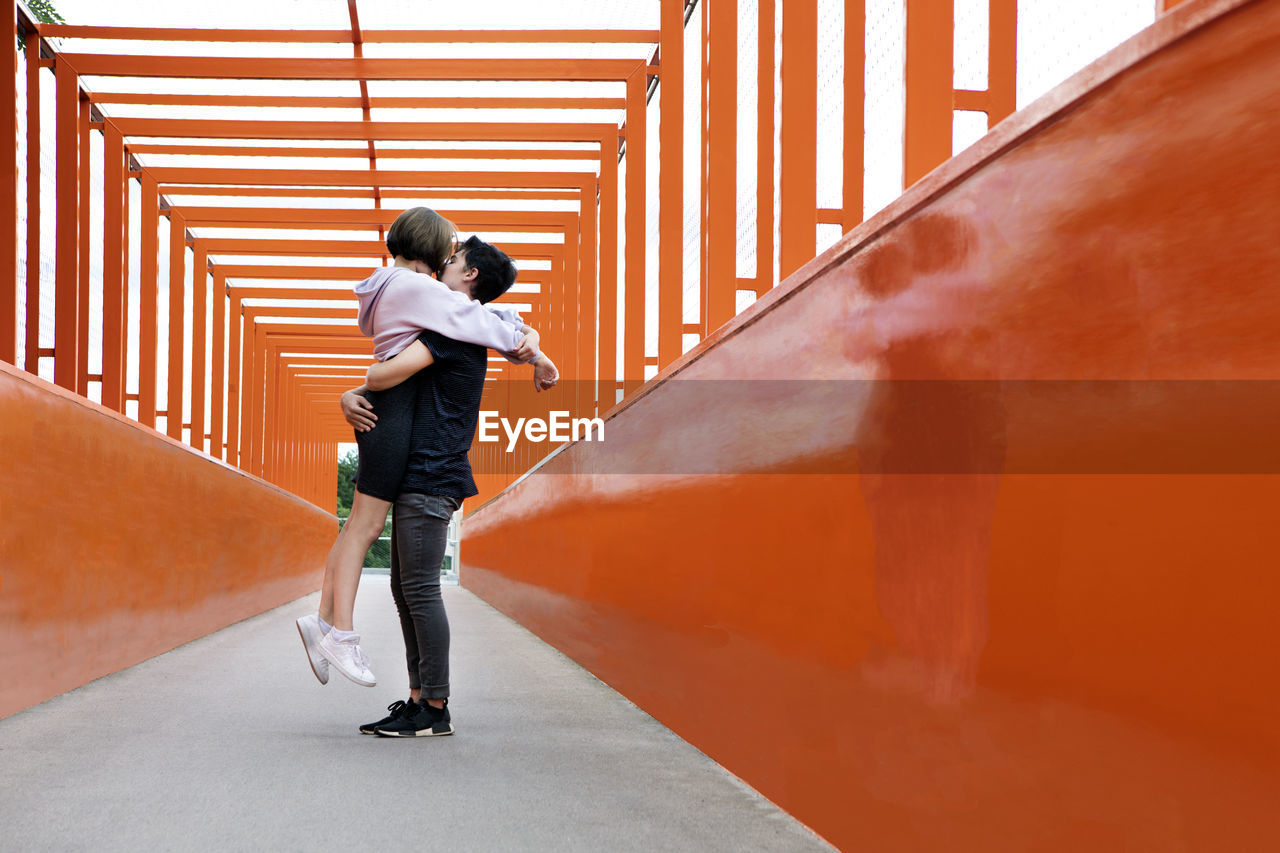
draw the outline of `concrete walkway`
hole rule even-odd
[[[380,681],[376,688],[360,688],[335,673],[328,686],[318,685],[307,664],[292,619],[315,608],[317,595],[264,614],[0,721],[0,850],[295,850],[310,853],[374,850],[539,851],[812,851],[832,848],[593,676],[463,589],[445,588],[453,629],[454,737],[407,740],[360,736],[356,725],[383,716],[386,705],[407,695],[398,625],[385,576],[365,575],[355,620]]]

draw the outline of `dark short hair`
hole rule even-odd
[[[393,223],[387,233],[386,246],[391,255],[425,263],[436,275],[440,272],[452,251],[456,229],[452,223],[431,209],[424,207],[415,207],[402,212]]]
[[[508,255],[496,247],[473,235],[456,248],[460,252],[465,252],[465,263],[468,270],[473,269],[477,270],[477,275],[472,284],[471,296],[484,304],[490,302],[507,292],[514,283],[517,276],[517,268]]]

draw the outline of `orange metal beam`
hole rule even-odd
[[[601,173],[599,185],[599,268],[600,272],[598,310],[599,344],[599,380],[602,408],[608,410],[617,402],[618,374],[617,360],[618,264],[618,166],[616,155],[616,144],[601,140]]]
[[[207,344],[206,329],[207,307],[209,299],[209,276],[207,251],[198,239],[193,248],[192,281],[192,329],[191,404],[190,413],[191,423],[190,444],[198,450],[205,451],[206,417],[205,399],[206,391],[206,364]]]
[[[296,255],[304,257],[318,257],[326,255],[337,257],[355,257],[369,255],[380,255],[387,250],[387,246],[375,240],[353,240],[339,241],[317,240],[306,241],[288,240],[258,240],[248,237],[201,237],[199,242],[210,255]]]
[[[955,110],[987,112],[990,108],[989,91],[965,90],[953,90],[952,107]]]
[[[707,310],[705,320],[708,334],[733,318],[736,312],[737,266],[737,61],[715,61],[710,63],[707,86],[706,146],[706,180],[705,189],[708,232],[706,236]],[[708,23],[708,50],[712,57],[735,58],[738,38],[738,12],[736,0],[715,0],[707,5]]]
[[[62,53],[58,59],[73,66],[79,74],[88,76],[201,79],[310,80],[474,81],[624,81],[638,69],[642,75],[647,67],[643,59],[486,59],[482,61],[461,62],[455,59],[294,57],[257,57],[249,61],[242,57],[207,57],[112,54]]]
[[[123,140],[117,129],[108,123],[104,129],[103,234],[103,310],[102,319],[103,341],[102,368],[103,373],[102,404],[123,414],[126,376],[127,325],[125,321],[125,303],[127,299],[124,272],[123,234],[126,223],[124,215],[125,175]]]
[[[224,459],[229,464],[239,466],[239,450],[238,441],[240,417],[241,377],[244,371],[241,364],[243,347],[242,343],[243,325],[241,298],[225,286],[225,280],[220,271],[215,268],[215,292],[225,294],[228,305],[227,312],[227,363],[226,410],[224,448]]]
[[[304,158],[342,158],[363,159],[368,155],[365,149],[335,147],[228,146],[136,143],[129,146],[133,154],[165,154],[211,156],[250,156]],[[494,148],[477,149],[459,148],[420,148],[416,149],[389,149],[378,154],[385,159],[510,159],[595,160],[598,156],[596,151],[577,149],[552,149]]]
[[[349,30],[335,30],[162,28],[81,26],[65,24],[40,24],[41,35],[71,39],[77,38],[112,40],[283,43],[349,43]],[[658,31],[641,29],[551,30],[370,30],[363,33],[364,42],[373,43],[429,44],[472,43],[571,43],[584,44],[607,43],[655,43],[658,39]]]
[[[298,288],[237,285],[232,284],[227,287],[227,292],[240,306],[247,300],[271,299],[310,300],[354,300],[354,296],[350,288]],[[221,268],[218,269],[217,275],[225,275]]]
[[[662,368],[682,353],[680,332],[683,298],[683,214],[684,192],[683,155],[684,121],[684,2],[664,4],[661,8],[661,31],[660,60],[663,71],[659,90],[660,108],[659,149],[670,154],[659,159],[660,180],[659,213],[658,363]]]
[[[139,268],[140,298],[139,305],[139,318],[138,421],[154,429],[156,416],[157,352],[157,316],[159,197],[155,180],[145,172],[141,177]]]
[[[54,369],[54,382],[71,392],[79,392],[77,377],[79,334],[77,324],[79,313],[79,240],[80,166],[79,143],[79,94],[78,77],[71,65],[59,64],[55,72],[56,132],[56,211]]]
[[[776,41],[776,21],[774,0],[759,0],[758,11],[757,129],[756,252],[756,292],[761,295],[776,284],[774,260],[775,248],[774,232],[775,228],[774,206],[775,194],[774,161]]]
[[[90,311],[90,232],[91,226],[90,209],[91,199],[90,124],[90,102],[82,96],[79,100],[78,139],[79,153],[78,182],[78,233],[77,308],[76,389],[79,394],[87,394],[88,378]]]
[[[372,199],[375,192],[371,189],[349,188],[202,186],[163,185],[159,190],[166,195],[208,196],[225,197],[328,198],[357,198]],[[452,190],[405,188],[397,188],[387,194],[393,198],[419,198],[456,200],[461,199],[502,199],[532,201],[558,200],[567,201],[579,198],[579,193],[571,190],[512,190],[466,189]]]
[[[270,359],[271,347],[280,345],[286,341],[272,339],[284,337],[293,342],[297,339],[323,338],[332,344],[343,340],[350,346],[362,342],[367,345],[369,340],[358,333],[353,334],[344,327],[255,323],[251,322],[251,330],[246,328],[246,340],[253,342],[246,350],[246,358],[249,369],[245,379],[247,394],[243,396],[242,404],[247,423],[241,423],[241,462],[248,454],[247,471],[262,476],[265,471],[264,429],[268,416],[268,407],[274,403],[274,359]]]
[[[303,228],[317,226],[339,228],[344,226],[375,227],[380,224],[387,225],[394,221],[399,212],[390,210],[322,208],[253,208],[184,206],[189,227],[200,225],[212,227],[245,227],[242,223],[252,223],[259,227],[290,228]],[[438,209],[439,213],[461,227],[477,223],[489,228],[550,227],[563,224],[571,214],[551,211],[471,210],[452,210]]]
[[[343,281],[356,282],[368,277],[377,267],[332,267],[308,266],[239,265],[219,264],[219,271],[229,279],[255,278],[289,280]]]
[[[304,364],[322,363],[326,365],[325,370],[330,367],[347,371],[357,371],[363,373],[365,368],[371,363],[368,356],[335,355],[326,351],[321,353],[300,355]]]
[[[149,171],[158,183],[199,185],[222,184],[236,185],[241,184],[290,186],[311,186],[485,188],[529,187],[534,188],[560,188],[577,187],[582,181],[593,177],[584,172],[436,171],[399,170],[391,171],[216,168],[200,167],[150,167]]]
[[[40,159],[41,149],[40,42],[38,36],[28,35],[29,44],[26,54],[27,98],[27,133],[26,137],[27,171],[26,294],[25,369],[32,374],[38,373],[38,362],[40,315],[40,250],[41,172]]]
[[[211,298],[213,312],[211,325],[212,345],[210,380],[210,400],[209,453],[217,458],[225,460],[225,415],[226,395],[224,391],[226,381],[227,296],[224,278],[215,268],[212,273]]]
[[[953,112],[953,0],[906,0],[906,47],[904,145],[904,186],[909,186],[951,157]]]
[[[358,109],[362,107],[362,99],[358,97],[277,95],[183,94],[106,92],[93,92],[90,96],[95,103],[147,104],[158,105],[193,106],[328,108]],[[454,97],[371,97],[369,101],[371,108],[389,109],[624,109],[625,103],[622,98],[591,97],[469,97],[464,100]]]
[[[184,407],[185,291],[185,220],[178,211],[172,209],[170,213],[169,244],[168,307],[169,311],[167,345],[168,356],[166,406],[166,434],[181,442],[184,419]]]
[[[1016,110],[1017,49],[1017,0],[989,0],[988,89],[988,127],[990,128]]]
[[[374,240],[330,241],[317,240],[236,238],[201,238],[200,242],[210,254],[239,255],[295,255],[301,257],[319,257],[323,256],[346,257],[379,256],[385,253],[385,243]],[[499,242],[499,247],[514,259],[546,259],[557,257],[563,251],[562,244],[548,243],[521,243]]]
[[[585,142],[618,137],[617,125],[609,123],[590,123],[434,122],[416,122],[284,121],[148,118],[112,118],[124,135],[132,139],[147,137],[220,139],[282,139],[357,140],[464,141],[501,142],[520,141],[549,142]]]
[[[559,306],[562,316],[572,319],[572,327],[576,332],[573,338],[577,345],[577,367],[575,392],[578,396],[578,410],[581,414],[589,409],[595,414],[597,399],[594,381],[598,374],[596,344],[596,330],[598,294],[597,250],[598,230],[597,190],[595,185],[581,189],[581,229],[583,237],[579,244],[581,253],[580,274],[575,298],[569,303]],[[553,268],[548,274],[551,278],[563,281],[563,275],[557,275],[554,261]],[[535,329],[542,320],[536,315],[530,323]],[[541,285],[543,292],[551,290],[548,282]],[[521,277],[527,281],[533,277],[522,271]]]
[[[816,3],[784,3],[782,9],[781,126],[780,225],[779,230],[780,274],[783,280],[816,254],[816,138],[817,22]]]
[[[16,81],[19,68],[17,41],[11,37],[5,47],[5,71],[0,76],[3,81],[3,97],[0,101],[0,172],[0,210],[15,212],[13,227],[4,229],[4,233],[0,235],[0,359],[16,365],[18,345],[17,339],[18,295],[18,242],[16,213],[18,209],[17,154],[17,138],[18,130]],[[9,19],[11,34],[18,30],[16,5]]]
[[[276,339],[282,352],[286,351],[307,354],[308,358],[323,354],[337,352],[349,355],[356,354],[363,349],[367,354],[368,364],[373,362],[372,345],[369,339],[358,334],[343,335],[313,336],[294,334],[273,330],[284,336]],[[309,329],[313,326],[293,325],[292,329]]]
[[[865,0],[845,0],[843,132],[842,195],[842,217],[840,223],[845,232],[850,231],[863,220],[864,196],[864,158],[865,116]]]
[[[624,391],[628,394],[644,383],[646,256],[645,216],[646,212],[646,92],[647,80],[644,68],[638,68],[627,80],[627,133],[625,229],[625,254],[623,360]]]
[[[131,280],[129,267],[131,230],[129,165],[125,156],[122,137],[120,137],[121,171],[120,240],[121,294],[120,314],[121,332],[120,388],[121,400],[121,414],[126,412],[125,405],[129,372],[129,327],[130,302],[128,284]],[[118,130],[108,122],[105,129],[113,132],[119,137]]]
[[[337,319],[356,320],[358,309],[354,306],[348,308],[330,307],[282,306],[248,306],[243,309],[245,317],[256,322],[259,318],[268,317],[285,317],[325,319]],[[358,332],[354,327],[346,330]]]
[[[698,233],[699,247],[699,277],[698,286],[700,327],[703,335],[707,334],[707,292],[708,278],[707,274],[708,256],[707,240],[710,229],[707,191],[708,151],[709,127],[708,122],[709,110],[710,48],[710,20],[709,5],[704,3],[694,8],[698,16],[701,30],[699,45],[700,94],[701,102],[698,157],[699,179],[698,207],[699,223]]]

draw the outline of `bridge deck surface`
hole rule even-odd
[[[392,739],[358,735],[357,724],[383,716],[385,705],[407,695],[399,630],[386,576],[365,575],[355,619],[380,681],[376,688],[360,688],[335,673],[327,687],[318,684],[306,663],[292,620],[316,606],[315,595],[263,614],[0,721],[0,847],[16,850],[274,849],[279,850],[747,850],[831,850],[808,830],[590,674],[464,589],[445,587],[453,632],[451,709],[458,734],[446,738]]]

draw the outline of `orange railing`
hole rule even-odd
[[[112,411],[5,364],[0,364],[0,446],[3,450],[5,485],[0,500],[0,640],[7,649],[0,662],[0,718],[315,590],[337,526],[332,516],[288,493],[227,466],[210,462],[188,448]]]
[[[842,849],[1007,850],[1272,849],[1280,840],[1271,805],[1280,764],[1280,687],[1267,674],[1280,668],[1273,627],[1280,535],[1269,517],[1280,498],[1276,451],[1280,246],[1267,232],[1280,191],[1280,113],[1273,107],[1280,68],[1280,3],[1224,0],[1181,7],[939,169],[665,371],[607,420],[605,441],[571,444],[464,522],[462,583],[583,665]]]

